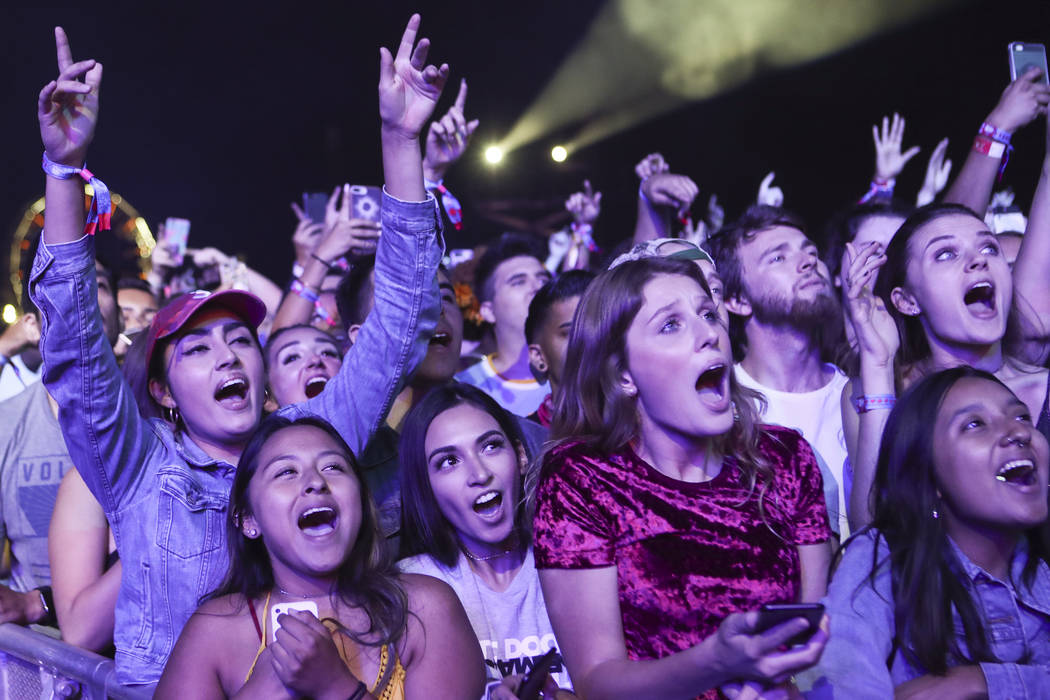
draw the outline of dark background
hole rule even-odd
[[[395,47],[406,19],[415,9],[423,13],[423,34],[433,39],[432,61],[448,61],[453,73],[438,114],[450,104],[461,75],[469,80],[468,117],[482,120],[472,149],[446,180],[466,207],[466,230],[449,233],[449,247],[471,245],[500,230],[472,212],[472,204],[494,199],[528,199],[547,204],[548,214],[587,177],[605,193],[597,237],[607,245],[629,234],[634,223],[635,162],[652,150],[663,152],[675,171],[692,175],[702,190],[693,211],[702,212],[710,193],[717,193],[732,218],[753,198],[764,172],[775,170],[787,202],[817,229],[831,212],[863,194],[874,165],[870,126],[895,109],[909,118],[904,143],[924,148],[899,179],[897,191],[911,199],[920,185],[928,155],[940,137],[951,137],[949,152],[958,173],[979,124],[1009,80],[1006,45],[1013,40],[1047,42],[1050,2],[971,1],[949,6],[921,20],[804,66],[768,72],[717,98],[691,104],[584,149],[560,166],[548,159],[553,137],[519,150],[496,172],[481,164],[483,146],[505,134],[569,54],[602,4],[601,0],[520,3],[451,1],[437,3],[392,1],[323,7],[299,3],[115,9],[84,2],[74,8],[7,10],[2,51],[5,78],[2,140],[6,166],[0,179],[1,303],[14,300],[5,278],[11,233],[25,206],[43,192],[35,108],[38,89],[56,75],[52,27],[61,23],[69,34],[75,59],[96,58],[105,65],[99,130],[89,156],[91,169],[139,210],[152,227],[169,215],[192,219],[191,246],[211,245],[245,256],[250,264],[283,284],[292,260],[290,237],[296,222],[287,204],[306,190],[330,190],[336,183],[380,184],[376,89],[379,45]],[[1040,120],[1015,136],[1016,149],[1005,179],[1027,208],[1044,151],[1044,122]]]

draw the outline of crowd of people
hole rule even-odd
[[[378,95],[383,171],[378,217],[363,216],[350,185],[335,187],[322,213],[297,205],[290,278],[283,287],[215,248],[185,252],[198,268],[217,270],[208,284],[181,278],[176,254],[159,244],[144,279],[118,279],[95,254],[94,236],[108,236],[108,187],[84,166],[99,119],[102,64],[75,59],[63,29],[54,30],[59,74],[40,91],[38,108],[47,201],[44,229],[28,254],[21,317],[0,334],[0,524],[11,550],[0,592],[0,621],[54,627],[68,643],[114,657],[120,682],[166,697],[367,698],[1050,698],[1050,276],[1050,146],[1027,214],[1005,215],[994,192],[1017,129],[1045,123],[1050,87],[1036,68],[1007,85],[953,180],[945,140],[934,149],[914,205],[901,199],[894,182],[918,149],[904,149],[905,121],[896,114],[872,128],[876,157],[871,186],[817,232],[789,210],[770,173],[752,205],[729,220],[714,196],[694,222],[698,186],[655,153],[638,162],[637,220],[632,231],[601,222],[601,195],[587,182],[565,202],[573,224],[546,239],[509,231],[470,251],[444,251],[444,227],[470,225],[443,179],[468,148],[478,121],[467,118],[465,80],[446,115],[434,114],[451,69],[432,63],[415,14],[395,50],[381,49]],[[622,240],[608,252],[594,244],[598,225]],[[84,180],[95,195],[85,212]]]

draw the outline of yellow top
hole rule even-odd
[[[381,691],[377,691],[386,674],[392,645],[384,645],[381,650],[379,667],[376,679],[369,691],[373,695],[379,700],[404,700],[405,696],[404,688],[406,672],[395,650],[394,655],[394,665]],[[267,640],[266,625],[269,615],[269,608],[271,593],[268,593],[264,606],[260,646],[245,679],[245,684],[250,679],[260,655],[266,647]],[[337,648],[341,658],[348,664],[343,647],[340,643]],[[337,634],[336,628],[332,627],[331,631]]]

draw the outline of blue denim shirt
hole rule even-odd
[[[894,611],[888,556],[890,551],[884,540],[880,541],[879,562],[886,561],[880,568],[873,587],[867,580],[871,571],[874,538],[871,532],[861,534],[849,543],[823,602],[831,619],[830,638],[818,667],[806,674],[816,679],[807,697],[857,700],[893,698],[895,686],[925,674],[923,670],[912,667],[898,649],[889,668],[886,663],[893,649]],[[987,631],[992,653],[1004,662],[979,664],[986,678],[990,700],[1050,698],[1050,568],[1041,562],[1032,586],[1025,586],[1021,575],[1028,552],[1023,542],[1011,563],[1011,582],[998,580],[973,563],[952,543]],[[963,637],[961,622],[956,613],[954,621],[957,636]]]
[[[43,381],[60,406],[59,418],[72,461],[107,514],[124,568],[115,614],[116,663],[119,681],[126,684],[156,684],[184,624],[197,607],[199,598],[217,587],[228,567],[225,531],[226,508],[235,467],[207,456],[187,435],[173,433],[164,421],[143,419],[106,340],[97,304],[93,238],[87,237],[63,245],[41,245],[32,270],[30,292],[42,315]],[[439,312],[436,271],[443,252],[433,197],[422,203],[406,203],[384,194],[382,224],[375,265],[375,305],[340,370],[318,397],[282,410],[289,417],[316,413],[332,423],[356,453],[362,450],[400,390],[404,379],[422,360]]]

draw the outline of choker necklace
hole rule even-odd
[[[466,547],[461,545],[461,549],[467,558],[474,561],[488,561],[502,557],[518,552],[519,546],[518,538],[515,537],[513,542],[506,549],[492,554],[479,556],[474,554]]]

